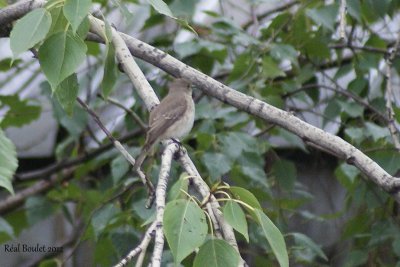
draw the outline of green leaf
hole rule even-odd
[[[196,4],[199,2],[196,0],[174,0],[170,6],[176,16],[181,17],[188,18],[192,17],[196,9],[195,10]]]
[[[17,156],[15,147],[13,143],[5,136],[4,132],[0,128],[0,187],[2,187],[9,191],[12,195],[14,192],[12,185],[12,178],[18,166]]]
[[[264,57],[263,62],[263,74],[265,78],[269,78],[272,79],[278,77],[282,77],[286,76],[285,72],[282,71],[279,67],[274,61],[271,57],[267,56],[268,57]]]
[[[10,43],[11,49],[15,58],[21,53],[27,50],[35,45],[44,39],[49,31],[52,21],[51,15],[46,9],[42,8],[38,8],[30,12],[18,21],[17,22],[10,34]]]
[[[237,251],[230,245],[226,241],[218,239],[209,239],[205,244],[201,246],[199,251],[196,256],[193,265],[195,267],[203,267],[205,266],[210,267],[237,267],[239,263],[239,255]]]
[[[360,1],[358,0],[347,0],[347,9],[349,14],[353,17],[359,22],[361,22],[361,10]]]
[[[73,109],[75,105],[76,97],[78,96],[79,86],[76,74],[73,74],[60,83],[60,85],[56,88],[55,93],[56,97],[60,104],[61,105],[68,115],[72,116],[73,114]]]
[[[201,208],[191,201],[185,200],[175,200],[170,202],[166,205],[163,222],[164,232],[176,263],[179,263],[197,248],[202,245],[207,235],[208,227],[205,215]]]
[[[245,214],[239,204],[232,200],[228,200],[223,208],[223,212],[224,218],[233,228],[244,236],[247,242],[249,242],[248,229],[247,223],[246,219]]]
[[[373,160],[377,163],[389,173],[394,176],[399,169],[400,171],[400,164],[399,166],[400,158],[400,154],[398,153],[394,153],[391,151],[385,150],[387,151],[374,151],[367,154]]]
[[[15,238],[15,235],[13,227],[5,220],[1,217],[0,218],[0,242],[3,243],[8,240],[12,238]]]
[[[96,236],[99,237],[106,227],[115,216],[118,212],[117,208],[112,204],[107,204],[99,210],[94,213],[91,223],[94,229]]]
[[[9,108],[3,119],[0,123],[1,127],[6,128],[11,126],[18,127],[28,124],[38,119],[40,115],[41,111],[41,106],[33,105],[29,105],[29,99],[24,100],[20,100],[18,94],[15,95],[0,96],[0,108],[6,106]]]
[[[27,216],[28,221],[31,226],[35,224],[44,220],[53,214],[54,208],[53,202],[51,202],[46,198],[42,196],[31,196],[33,197],[29,197],[25,203],[25,205]]]
[[[166,3],[164,1],[160,0],[147,0],[148,3],[152,5],[155,10],[161,14],[165,15],[172,18],[177,19],[172,13],[170,9]]]
[[[338,6],[336,5],[328,5],[315,9],[310,9],[306,11],[307,16],[311,18],[317,24],[319,24],[332,31],[336,30],[335,29],[335,25],[336,19],[338,12]]]
[[[73,32],[76,32],[79,26],[87,15],[90,9],[92,2],[91,0],[65,0],[63,11],[65,16],[68,20],[72,26]]]
[[[117,69],[118,64],[115,61],[115,51],[114,46],[107,44],[106,47],[106,58],[105,62],[103,78],[102,83],[102,91],[105,97],[108,97],[114,88],[119,74],[118,67]]]
[[[37,266],[40,267],[58,267],[63,265],[62,261],[56,258],[51,258],[53,259],[49,259],[41,261],[39,265]]]
[[[242,173],[250,178],[253,183],[254,181],[254,186],[259,187],[261,184],[264,188],[268,188],[267,179],[266,173],[265,172],[263,168],[265,163],[263,157],[260,155],[255,153],[249,152],[243,152],[242,157],[238,158],[238,162],[241,169]]]
[[[58,7],[56,8],[52,8],[50,11],[50,12],[52,19],[52,24],[50,30],[51,34],[54,34],[58,32],[64,32],[66,28],[67,30],[68,21],[65,17],[63,12],[63,8],[62,7]]]
[[[293,46],[285,44],[273,44],[270,52],[272,57],[277,60],[289,60],[294,66],[298,66],[298,62],[297,57],[298,57],[298,53],[294,48]]]
[[[371,136],[375,142],[382,138],[385,138],[391,135],[387,127],[382,127],[370,122],[366,122],[365,124],[368,136]]]
[[[245,52],[237,57],[234,64],[232,71],[231,71],[227,80],[227,83],[244,78],[255,71],[256,67],[254,55],[250,52]]]
[[[189,183],[188,174],[186,173],[182,173],[179,178],[173,185],[169,191],[168,194],[168,200],[170,201],[175,200],[181,198],[185,198],[187,197],[185,193],[181,192],[183,191],[187,192]]]
[[[239,187],[230,187],[229,189],[230,191],[233,195],[235,199],[240,200],[247,204],[253,208],[258,209],[262,209],[260,204],[257,199],[251,192],[246,189]]]
[[[369,256],[369,255],[368,251],[358,250],[352,250],[346,257],[345,264],[342,266],[348,267],[357,266],[361,266],[367,263]]]
[[[256,208],[255,212],[257,219],[258,224],[261,226],[263,233],[271,247],[273,252],[277,259],[281,267],[289,267],[289,260],[285,242],[283,236],[279,230],[262,210]]]
[[[281,186],[283,189],[288,190],[293,190],[297,175],[296,170],[294,163],[286,160],[279,160],[274,163],[272,167],[272,171],[274,174],[277,181]]]
[[[114,185],[117,185],[118,183],[124,176],[129,170],[130,165],[128,161],[121,155],[120,155],[113,160],[112,159],[111,166],[111,170],[112,178]]]
[[[41,47],[39,51],[39,60],[41,67],[49,82],[53,90],[66,78],[75,72],[79,65],[84,61],[87,48],[85,43],[77,36],[73,36],[71,32],[58,32],[47,39]]]
[[[317,255],[326,261],[328,261],[328,259],[327,257],[322,250],[319,245],[316,244],[312,239],[305,235],[301,233],[292,233],[289,235],[292,235],[297,246],[299,246],[310,249],[312,251]]]
[[[259,144],[257,139],[245,133],[241,132],[228,132],[227,134],[219,135],[218,136],[219,141],[222,143],[222,152],[226,155],[232,159],[236,159],[245,151],[259,153]]]
[[[202,157],[202,161],[203,161],[208,171],[210,176],[214,181],[219,178],[220,178],[220,176],[226,173],[230,170],[232,166],[232,162],[231,161],[225,154],[219,153],[205,153]]]
[[[345,113],[346,112],[350,117],[354,118],[358,117],[362,117],[364,110],[364,108],[358,104],[353,102],[350,102],[338,101],[339,104]]]

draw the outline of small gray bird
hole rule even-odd
[[[189,133],[193,126],[194,121],[195,107],[192,97],[192,92],[190,83],[183,79],[179,78],[174,80],[168,84],[169,92],[167,96],[150,112],[149,121],[145,144],[142,149],[142,150],[135,163],[134,170],[138,170],[141,166],[148,153],[156,142],[172,138],[179,138]]]

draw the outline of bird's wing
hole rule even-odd
[[[150,114],[149,123],[149,127],[146,139],[146,143],[151,144],[157,141],[157,138],[163,134],[176,120],[176,119],[184,114],[187,108],[187,104],[185,100],[178,103],[174,101],[162,101]]]

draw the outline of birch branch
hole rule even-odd
[[[152,235],[154,230],[156,226],[156,222],[153,222],[149,228],[147,230],[140,244],[134,249],[130,251],[126,257],[122,259],[119,263],[114,266],[115,267],[122,267],[128,264],[136,255],[140,253],[140,255],[147,250],[147,248],[152,238]]]

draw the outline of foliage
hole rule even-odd
[[[115,50],[109,41],[103,46],[86,40],[89,29],[87,15],[94,1],[101,5],[106,17],[110,11],[123,13],[126,28],[136,26],[146,42],[167,52],[195,68],[242,92],[290,112],[310,123],[334,133],[363,151],[392,175],[398,174],[400,157],[389,131],[385,98],[387,82],[382,66],[396,41],[396,34],[386,35],[382,29],[395,33],[400,1],[347,0],[347,43],[339,40],[337,32],[339,1],[329,5],[317,0],[302,0],[256,20],[240,9],[241,17],[249,17],[249,22],[240,24],[222,13],[211,10],[204,11],[209,23],[199,23],[193,19],[196,1],[174,1],[149,0],[145,3],[138,1],[102,1],[52,0],[44,7],[33,10],[16,22],[10,34],[10,46],[14,57],[0,60],[0,71],[12,78],[0,81],[0,87],[10,86],[29,62],[38,61],[47,82],[43,82],[41,93],[51,99],[54,115],[64,136],[57,140],[55,160],[59,162],[77,159],[86,155],[91,148],[85,146],[94,137],[87,127],[88,117],[76,104],[75,97],[97,92],[107,96],[134,99],[135,104],[129,108],[146,122],[147,113],[126,79],[117,69]],[[195,90],[196,106],[195,127],[183,142],[200,173],[209,185],[222,206],[221,211],[227,223],[235,230],[241,256],[252,266],[286,266],[300,264],[311,266],[329,266],[339,257],[341,266],[359,266],[364,265],[393,266],[400,261],[400,239],[398,205],[393,198],[369,182],[364,181],[356,168],[329,157],[320,157],[319,152],[306,146],[299,137],[217,101]],[[32,196],[27,199],[22,210],[15,209],[0,217],[0,242],[7,242],[50,215],[61,214],[72,226],[77,218],[82,218],[85,226],[80,240],[89,240],[93,245],[93,265],[108,266],[117,262],[139,243],[146,226],[154,220],[155,211],[145,209],[146,194],[124,159],[116,151],[110,150],[81,162],[73,172],[74,178],[59,184],[41,196]],[[191,194],[189,178],[179,174],[178,166],[174,166],[171,175],[163,224],[168,245],[163,254],[164,264],[173,263],[185,266],[237,266],[240,256],[227,241],[216,239],[204,204]],[[43,110],[31,100],[23,99],[17,94],[0,96],[0,108],[6,110],[0,123],[0,180],[0,186],[13,193],[12,179],[17,167],[15,147],[4,133],[9,127],[21,127],[37,120]],[[302,171],[316,166],[322,170],[326,164],[342,193],[343,201],[329,189],[317,188],[332,198],[336,209],[323,212],[308,209],[317,197],[310,189],[316,184],[300,179]],[[340,218],[342,225],[333,246],[339,247],[339,254],[328,253],[329,246],[293,228],[291,221],[319,224],[321,228]],[[155,72],[155,67],[140,63],[154,88],[164,96],[166,75]],[[122,124],[112,130],[117,139],[129,131],[140,131],[140,127],[127,113]],[[159,168],[159,158],[156,153],[145,165],[145,170],[155,182]],[[143,132],[130,139],[129,152],[136,156],[143,142]],[[90,105],[98,111],[111,105],[92,96]],[[190,40],[174,43],[180,31],[196,32]],[[400,112],[397,92],[393,106],[395,124],[400,124]],[[255,10],[265,8],[264,1],[246,1]],[[25,52],[31,48],[37,52],[38,59],[26,59]],[[392,74],[398,79],[400,61],[395,57]],[[14,181],[18,188],[30,187],[29,183]],[[108,39],[112,23],[107,22],[105,35]],[[76,210],[72,213],[68,207],[71,201]],[[97,73],[101,73],[101,79],[91,78]],[[105,138],[100,143],[105,145],[109,141]],[[343,242],[347,242],[348,250],[343,247]],[[328,179],[320,175],[314,179]],[[46,259],[43,266],[53,261]],[[124,191],[130,185],[133,189]]]

